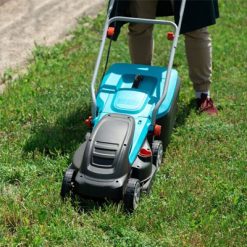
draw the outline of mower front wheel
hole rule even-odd
[[[63,178],[61,190],[60,194],[62,199],[65,200],[65,199],[70,197],[72,192],[73,184],[73,182],[75,171],[76,170],[69,167],[66,171]]]
[[[137,208],[140,198],[141,190],[140,182],[139,179],[130,178],[128,181],[126,188],[126,189],[123,200],[124,204],[124,207],[126,211],[131,213],[132,212]]]

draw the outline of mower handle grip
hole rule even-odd
[[[166,20],[153,19],[141,18],[129,17],[119,16],[115,16],[108,20],[109,25],[114,22],[119,21],[126,22],[146,24],[154,24],[169,25],[173,26],[176,31],[177,26],[174,22]]]

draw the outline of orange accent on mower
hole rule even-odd
[[[162,129],[161,125],[156,124],[154,128],[154,136],[160,136],[161,134],[161,129]]]
[[[113,37],[113,36],[115,32],[115,28],[113,27],[108,27],[107,34],[108,37]]]
[[[167,39],[171,41],[173,41],[175,36],[173,32],[168,32],[167,35]]]

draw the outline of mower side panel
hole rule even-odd
[[[81,166],[85,150],[86,146],[86,142],[85,142],[81,144],[74,154],[73,158],[72,163],[74,166],[75,167],[79,170]]]
[[[162,116],[163,115],[159,115],[156,123],[162,126],[161,135],[158,139],[162,140],[164,151],[168,145],[170,141],[172,131],[176,120],[176,116],[178,111],[178,103],[180,86],[180,82],[178,82],[174,94],[170,108],[166,114]]]

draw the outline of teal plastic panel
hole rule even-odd
[[[98,115],[94,120],[94,124],[97,125],[97,124],[103,116],[109,113],[116,113],[129,115],[135,118],[135,132],[131,151],[129,157],[130,164],[133,164],[137,154],[143,143],[149,130],[151,130],[151,117],[155,105],[161,97],[164,87],[167,69],[164,67],[142,65],[128,64],[114,64],[109,69],[105,75],[100,86],[97,96]],[[171,76],[166,97],[163,102],[158,111],[157,118],[163,117],[168,113],[174,99],[174,95],[177,85],[179,82],[178,74],[176,70],[172,70]],[[140,83],[138,88],[132,88],[136,75],[142,75],[144,79]]]

